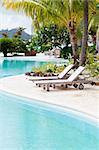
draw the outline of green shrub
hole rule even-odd
[[[45,65],[38,67],[33,67],[32,70],[33,72],[38,73],[43,75],[47,73],[55,73],[60,74],[58,73],[62,72],[65,67],[64,65],[57,66],[56,64],[45,64]]]
[[[60,73],[64,70],[65,66],[63,65],[59,65],[61,66],[57,66],[55,72],[56,73]]]
[[[10,38],[1,38],[0,41],[0,52],[3,52],[5,58],[6,56],[7,58],[7,53],[9,53],[13,52],[14,48],[14,44],[12,39]]]
[[[51,72],[55,72],[55,66],[57,65],[53,64],[47,64],[43,65],[39,67],[34,67],[33,66],[32,71],[36,73],[40,72],[44,73]]]
[[[62,45],[68,46],[68,45],[70,42],[69,33],[67,31],[66,27],[58,27],[57,25],[53,24],[49,24],[49,25],[41,27],[36,33],[36,35],[32,37],[31,41],[27,44],[27,46],[29,49],[30,50],[32,49],[33,51],[33,49],[37,51],[38,52],[42,52],[46,51],[50,49],[57,48],[55,47],[61,48]]]
[[[94,60],[94,55],[91,53],[87,53],[86,66],[86,67],[93,77],[94,76],[99,76],[99,62]]]
[[[41,52],[47,51],[53,48],[52,47],[50,44],[42,44],[41,46],[41,50],[40,48]]]
[[[68,59],[69,55],[73,54],[72,53],[72,48],[70,47],[66,47],[68,46],[64,47],[65,48],[61,49],[61,57],[65,59]]]
[[[20,38],[12,38],[14,45],[14,52],[19,53],[23,53],[27,51],[26,47],[26,43]]]
[[[99,62],[94,62],[94,63],[86,65],[87,67],[87,68],[93,77],[94,76],[99,76]]]
[[[14,52],[19,53],[26,52],[27,48],[26,50],[26,43],[20,38],[1,38],[0,41],[0,52],[3,52],[5,58],[6,56],[7,58],[7,53],[10,53]]]

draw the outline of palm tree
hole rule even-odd
[[[82,49],[80,57],[80,65],[83,65],[84,64],[86,59],[85,60],[87,46],[88,36],[88,0],[84,0],[84,19],[83,32],[82,46]]]
[[[22,34],[22,32],[26,29],[22,27],[19,27],[16,32],[14,36],[14,37],[19,38],[21,38]]]
[[[90,1],[91,3],[90,2],[89,4],[89,0],[84,0],[84,17],[83,32],[82,46],[82,50],[80,56],[80,63],[79,64],[81,65],[85,64],[86,58],[87,43],[88,41],[88,31],[91,27],[92,26],[94,25],[95,26],[99,24],[99,13],[98,4],[96,3],[99,3],[99,0],[93,1],[95,2]],[[90,13],[88,13],[89,11],[89,7],[90,5],[88,4],[94,5],[91,7],[93,10],[91,13],[93,14],[89,16]],[[90,21],[89,22],[89,27],[88,24],[88,17]]]
[[[82,18],[82,6],[80,1],[78,0],[58,0],[39,0],[26,1],[28,0],[20,1],[8,0],[4,0],[3,5],[8,9],[10,8],[14,10],[23,10],[26,14],[27,15],[31,16],[36,26],[37,25],[39,28],[39,25],[45,24],[49,22],[49,21],[54,22],[59,25],[64,26],[67,28],[70,34],[70,36],[72,48],[74,60],[74,64],[75,63],[78,57],[77,52],[77,27],[79,27],[80,22]]]
[[[70,36],[72,48],[74,60],[74,63],[76,63],[78,57],[77,50],[77,42],[78,38],[77,36],[77,32],[80,26],[81,21],[83,17],[83,4],[82,6],[83,0],[21,0],[23,1],[17,0],[18,1],[12,0],[2,0],[3,2],[3,7],[4,5],[7,9],[11,9],[10,8],[14,10],[21,11],[21,10],[25,12],[27,14],[25,15],[31,16],[32,19],[36,27],[37,26],[39,29],[39,26],[47,24],[50,22],[58,24],[60,26],[64,26],[68,29]],[[91,7],[92,6],[93,1],[89,0],[91,1]],[[90,10],[91,8],[90,6]]]
[[[97,19],[96,20],[98,21],[96,22],[98,27],[96,35],[96,49],[99,54],[99,0],[97,0],[97,8],[96,6],[97,12],[96,10],[97,14]]]
[[[96,39],[96,49],[99,54],[99,24],[98,27],[97,33],[96,36],[97,34]]]
[[[5,32],[3,34],[2,32],[2,36],[5,38],[8,38],[8,34],[9,33]]]

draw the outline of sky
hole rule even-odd
[[[0,30],[5,29],[11,29],[15,28],[22,27],[26,28],[25,31],[26,32],[30,34],[31,34],[31,25],[32,23],[31,18],[25,16],[25,14],[15,12],[10,10],[6,10],[4,7],[3,9],[0,3]]]

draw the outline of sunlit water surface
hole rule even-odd
[[[5,77],[16,75],[25,73],[29,71],[31,71],[32,67],[38,67],[44,64],[49,63],[47,62],[33,61],[21,60],[17,60],[5,59],[1,61],[0,59],[0,78]]]

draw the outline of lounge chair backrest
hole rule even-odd
[[[86,67],[80,66],[76,69],[76,71],[66,80],[72,82],[73,81],[82,73],[85,68]]]
[[[59,79],[61,79],[72,69],[74,65],[72,64],[71,64],[67,66],[58,76]]]

